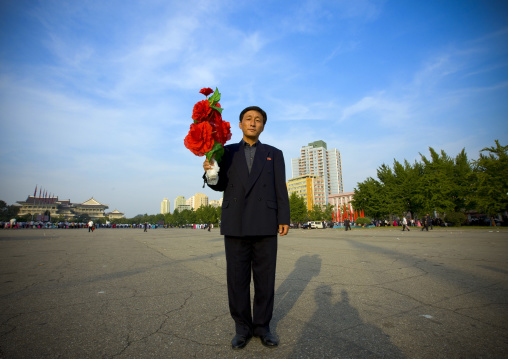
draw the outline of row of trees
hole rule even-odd
[[[150,215],[146,214],[142,215],[138,215],[129,219],[124,218],[111,220],[111,223],[122,224],[133,224],[148,223],[152,224],[161,223],[178,227],[190,224],[213,224],[217,225],[219,223],[221,215],[221,207],[206,206],[202,206],[195,210],[187,210],[179,211],[177,208],[173,213]]]
[[[433,148],[429,148],[430,159],[420,153],[421,161],[411,164],[406,160],[402,163],[394,159],[393,169],[383,163],[377,171],[377,179],[370,177],[363,182],[358,183],[353,200],[354,209],[363,209],[366,215],[378,219],[387,218],[393,215],[402,216],[409,212],[413,215],[421,217],[427,213],[437,212],[443,214],[463,214],[470,209],[491,216],[508,210],[508,146],[501,146],[497,139],[494,146],[482,149],[477,160],[470,161],[464,149],[454,158],[447,155],[444,151],[436,152]]]
[[[296,195],[296,193],[292,193],[289,198],[290,210],[290,218],[292,223],[302,223],[310,221],[323,221],[328,222],[332,221],[333,217],[334,205],[328,204],[323,210],[319,205],[314,205],[311,210],[307,210],[307,205],[303,197]]]
[[[109,220],[112,224],[135,224],[148,223],[153,224],[160,223],[169,224],[175,226],[182,226],[190,224],[218,224],[221,216],[221,208],[217,208],[210,206],[202,206],[195,211],[189,210],[178,211],[176,209],[172,214],[138,215],[132,218],[122,218]],[[21,217],[18,216],[19,206],[11,205],[7,205],[5,201],[0,200],[0,222],[6,222],[13,218],[17,218],[18,221],[27,222],[32,220],[32,216],[28,214]],[[90,219],[89,215],[83,214],[73,219],[72,222],[83,223],[87,223]],[[65,222],[68,220],[62,216],[54,216],[50,218],[51,222]],[[102,218],[93,220],[98,224],[105,224],[108,218]],[[49,218],[49,210],[46,214]]]

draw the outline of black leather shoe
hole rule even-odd
[[[251,335],[244,335],[236,334],[232,341],[232,348],[235,349],[243,349],[247,344],[252,337]]]
[[[262,343],[265,347],[274,348],[278,346],[278,340],[269,332],[259,337],[260,338]]]

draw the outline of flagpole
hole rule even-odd
[[[33,215],[35,208],[35,198],[37,191],[37,184],[35,190],[34,195],[33,208],[31,212],[32,216],[32,225],[33,223],[33,217],[34,213]]]

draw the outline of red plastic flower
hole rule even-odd
[[[207,152],[211,151],[214,145],[214,139],[212,136],[212,126],[206,121],[204,122],[191,124],[189,132],[185,138],[184,143],[185,147],[198,156],[203,156]]]
[[[207,96],[213,93],[214,91],[210,88],[202,88],[199,92],[204,95]]]
[[[196,103],[193,109],[192,119],[195,121],[200,122],[207,121],[209,116],[212,111],[212,108],[211,108],[208,100],[203,100]]]
[[[219,139],[217,141],[225,145],[226,142],[231,139],[232,136],[230,128],[230,123],[226,121],[220,121],[220,126],[216,129],[220,135]]]
[[[201,156],[205,155],[209,161],[213,157],[219,164],[224,153],[224,145],[231,137],[230,122],[222,121],[222,109],[219,102],[221,95],[217,88],[214,92],[211,88],[204,88],[199,91],[206,96],[213,94],[205,100],[199,101],[194,105],[192,116],[194,122],[191,126],[189,132],[184,140],[184,146],[196,155]]]
[[[208,123],[209,121],[211,125],[214,126],[215,123],[218,123],[223,120],[222,119],[221,113],[217,111],[212,109],[212,110],[207,119]],[[220,108],[220,104],[218,103],[213,106],[218,107]]]

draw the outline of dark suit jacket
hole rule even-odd
[[[209,185],[213,190],[224,191],[221,222],[221,234],[229,236],[256,236],[277,235],[279,224],[290,224],[289,202],[285,176],[285,166],[283,152],[273,146],[262,144],[258,141],[251,171],[249,175],[243,144],[238,143],[225,146],[225,152],[220,163],[219,180],[217,185]]]

